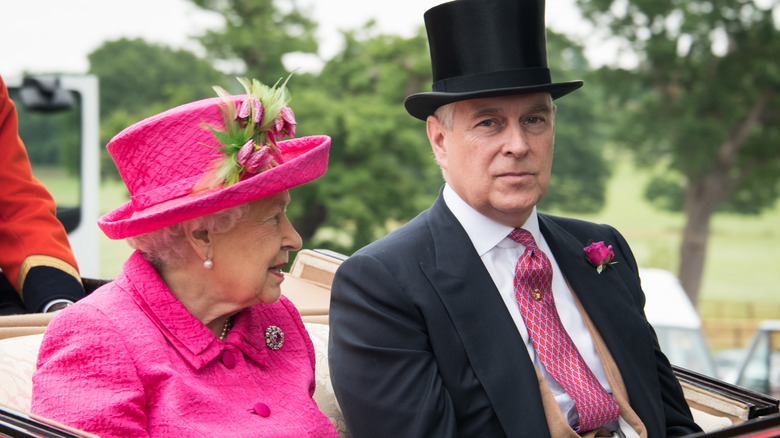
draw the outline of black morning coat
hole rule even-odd
[[[493,282],[465,232],[439,195],[433,206],[402,227],[354,254],[341,265],[334,278],[329,319],[331,330],[329,353],[330,371],[335,392],[353,437],[438,437],[550,437],[535,371],[522,339]],[[682,436],[700,430],[693,421],[679,385],[644,314],[644,294],[640,285],[636,262],[626,241],[613,227],[539,213],[540,228],[563,273],[604,340],[624,380],[631,406],[644,423],[650,438]],[[584,247],[599,240],[612,245],[616,262],[600,274],[585,258]]]

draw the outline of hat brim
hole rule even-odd
[[[549,92],[554,100],[582,87],[583,81],[577,80],[566,82],[507,88],[500,88],[457,93],[445,92],[427,92],[412,94],[405,99],[404,105],[408,113],[414,117],[424,121],[441,106],[458,101],[491,97]]]
[[[327,136],[320,135],[299,138],[278,143],[285,163],[242,180],[228,187],[179,197],[136,211],[133,206],[133,201],[128,202],[102,216],[98,221],[98,225],[110,239],[121,239],[141,234],[272,195],[309,182],[322,176],[326,170],[331,139]]]

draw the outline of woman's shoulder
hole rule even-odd
[[[542,227],[547,229],[556,234],[567,233],[584,243],[602,240],[615,240],[622,244],[624,240],[623,236],[616,228],[609,224],[599,223],[569,217],[557,216],[547,214],[539,213],[539,220]]]
[[[137,304],[125,291],[112,282],[98,289],[72,305],[60,311],[47,326],[45,337],[68,338],[81,338],[106,337],[119,332],[124,327],[131,327],[139,312]]]

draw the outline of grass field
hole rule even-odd
[[[101,231],[100,236],[100,243],[101,263],[100,267],[101,273],[101,277],[109,279],[115,278],[121,271],[122,265],[132,252],[132,250],[127,244],[125,240],[112,240],[107,237]],[[129,195],[124,183],[120,180],[105,180],[101,182],[100,195],[100,213],[101,215],[115,208],[129,200]]]
[[[700,298],[702,303],[727,301],[742,302],[780,303],[780,204],[773,209],[759,216],[743,216],[731,214],[717,214],[713,220],[705,271]],[[676,273],[679,262],[678,250],[684,219],[683,214],[658,211],[646,202],[641,196],[646,176],[625,161],[617,166],[608,190],[607,205],[600,213],[588,215],[572,214],[583,219],[610,224],[620,230],[629,242],[640,265],[666,269]],[[101,234],[100,246],[101,256],[101,276],[112,279],[120,272],[122,264],[132,251],[124,241],[112,241]],[[128,200],[127,193],[122,181],[105,181],[101,186],[100,209],[102,214]],[[72,184],[60,180],[54,175],[47,175],[47,187],[69,188],[67,196],[72,192]],[[780,314],[767,316],[780,318]],[[554,213],[567,215],[566,211]]]
[[[748,216],[719,213],[713,218],[702,287],[699,301],[767,302],[780,303],[780,204],[773,209],[759,216]],[[642,196],[646,175],[626,162],[618,166],[608,189],[607,204],[599,214],[576,216],[589,220],[613,225],[625,236],[632,248],[640,266],[663,268],[676,273],[679,263],[679,246],[685,219],[683,213],[672,213],[656,210]]]

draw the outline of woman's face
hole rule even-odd
[[[243,308],[260,303],[274,303],[279,299],[281,292],[280,285],[284,279],[281,269],[288,261],[288,251],[300,249],[302,243],[301,239],[286,216],[286,207],[290,201],[289,193],[285,191],[249,203],[250,210],[243,219],[236,224],[231,231],[212,235],[212,248],[214,284],[221,292],[224,299]]]

